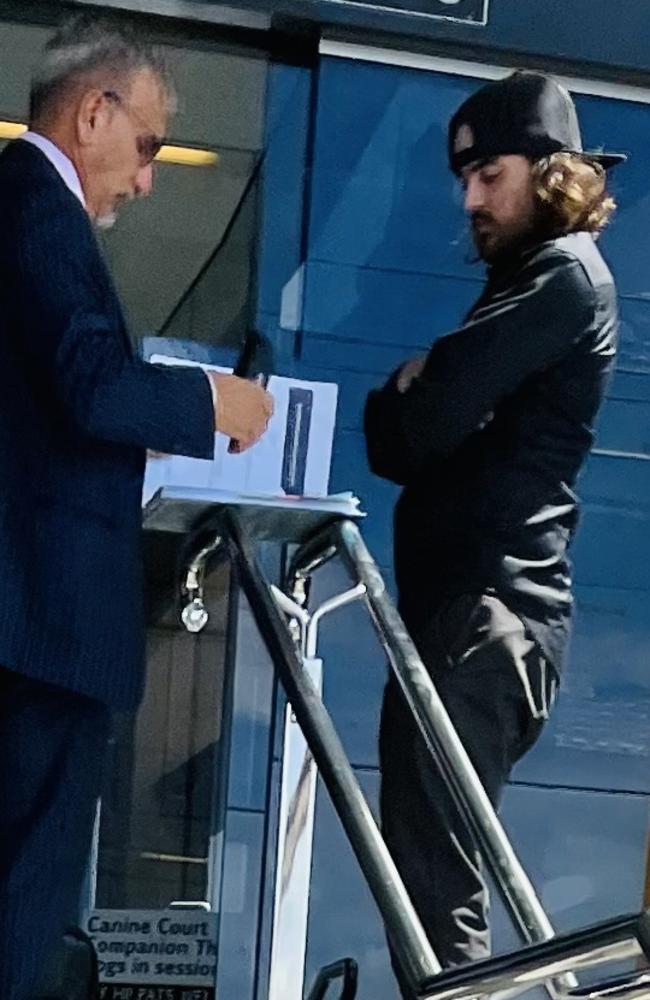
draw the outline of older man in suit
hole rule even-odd
[[[110,22],[79,18],[69,23],[49,42],[32,86],[30,131],[0,155],[0,364],[4,394],[0,411],[0,964],[1,1000],[26,1000],[35,994],[50,950],[74,915],[88,851],[111,710],[136,708],[143,686],[143,625],[141,608],[140,503],[146,448],[210,459],[215,428],[249,447],[264,432],[272,411],[272,399],[258,386],[231,376],[206,376],[200,369],[151,366],[134,354],[116,294],[94,236],[93,223],[110,224],[122,203],[152,191],[154,158],[162,142],[174,97],[162,58],[131,31]]]

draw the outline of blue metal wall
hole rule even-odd
[[[435,337],[453,328],[481,289],[481,267],[468,262],[469,246],[460,199],[445,164],[445,129],[451,113],[477,82],[428,72],[325,58],[314,77],[304,70],[275,66],[271,93],[260,280],[259,322],[276,344],[281,369],[339,382],[341,396],[331,489],[354,488],[370,513],[363,534],[390,579],[392,508],[397,491],[367,471],[361,427],[364,396],[407,356],[426,349]],[[621,455],[594,454],[581,483],[585,515],[575,549],[578,614],[570,668],[555,716],[539,746],[518,769],[503,810],[508,827],[558,928],[567,928],[641,905],[650,794],[650,349],[650,150],[650,106],[610,99],[578,97],[586,142],[630,150],[632,160],[611,179],[621,210],[602,242],[621,291],[623,334],[618,370],[600,427],[598,447]],[[387,963],[380,924],[323,792],[318,799],[308,970],[348,953],[361,960],[360,1000],[390,1000],[397,996]],[[358,610],[345,610],[323,628],[326,699],[371,802],[376,802],[378,782],[376,741],[384,665],[374,634]],[[497,908],[497,951],[515,941]],[[324,594],[337,582],[325,573],[319,586]]]
[[[401,45],[452,45],[471,51],[478,47],[508,53],[509,60],[516,53],[543,59],[552,58],[583,66],[588,65],[611,73],[614,66],[630,72],[648,75],[648,52],[650,48],[650,22],[644,0],[625,0],[616,4],[609,0],[489,0],[488,22],[486,27],[428,16],[446,9],[438,3],[429,6],[421,0],[357,0],[353,4],[329,0],[239,0],[227,7],[228,22],[238,23],[237,8],[270,14],[280,13],[327,26],[343,26],[358,41],[368,42],[370,33],[390,32]],[[220,4],[212,0],[188,0],[187,10],[195,9],[195,16],[218,21]],[[386,38],[375,34],[375,44],[386,44]],[[140,6],[133,0],[121,0],[126,7]],[[448,4],[446,12],[453,17],[458,11]],[[118,0],[93,0],[113,5]],[[402,8],[398,14],[392,7]]]

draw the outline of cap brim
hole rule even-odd
[[[602,165],[606,170],[610,168],[627,161],[628,155],[624,153],[606,153],[599,151],[593,151],[585,150],[582,155],[591,159]]]

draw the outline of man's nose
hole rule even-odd
[[[479,178],[471,174],[466,183],[464,202],[465,211],[469,214],[484,208],[484,195],[483,186],[480,182]]]
[[[135,193],[137,197],[146,197],[151,194],[153,187],[153,182],[154,168],[153,163],[149,163],[138,171],[136,179]]]

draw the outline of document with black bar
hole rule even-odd
[[[257,497],[294,498],[305,497],[320,498],[327,497],[336,418],[338,387],[335,383],[307,381],[289,377],[273,375],[269,378],[267,388],[274,398],[275,411],[266,434],[254,447],[241,455],[228,453],[228,438],[221,434],[215,434],[215,452],[212,460],[193,459],[180,456],[151,457],[147,464],[143,496],[145,504],[160,488],[178,486],[217,490],[243,496]],[[187,365],[195,362],[163,355],[151,355],[150,363]],[[230,370],[204,364],[203,368],[225,372]]]

